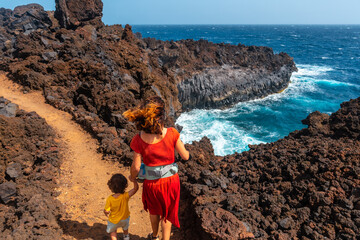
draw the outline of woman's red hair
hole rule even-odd
[[[152,134],[162,134],[162,130],[164,125],[165,119],[165,106],[164,102],[161,98],[157,96],[152,96],[154,97],[147,98],[144,103],[134,109],[130,109],[124,112],[123,116],[131,122],[135,123],[137,130]]]

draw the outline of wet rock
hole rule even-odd
[[[17,193],[16,188],[16,184],[13,182],[7,182],[0,184],[0,197],[2,201],[6,204],[13,200],[13,198],[16,194]]]

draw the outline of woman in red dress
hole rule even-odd
[[[179,177],[177,173],[177,166],[174,171],[175,150],[179,153],[182,159],[189,160],[189,153],[185,148],[179,137],[180,135],[175,128],[164,128],[165,116],[165,108],[164,101],[159,97],[150,97],[142,105],[134,109],[130,109],[123,114],[130,122],[134,122],[140,133],[135,136],[132,140],[130,146],[134,152],[133,161],[131,168],[131,172],[130,181],[136,181],[141,165],[142,158],[147,174],[154,170],[160,172],[160,177],[146,177],[143,186],[142,198],[144,209],[150,213],[150,219],[153,233],[149,235],[149,239],[158,239],[159,227],[161,221],[162,235],[162,239],[166,240],[170,240],[171,228],[172,224],[177,227],[180,227],[178,217],[178,213],[180,194],[180,184]]]

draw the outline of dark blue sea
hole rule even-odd
[[[206,136],[210,138],[217,155],[224,155],[248,150],[248,144],[270,143],[286,136],[291,132],[306,127],[300,122],[310,113],[317,110],[324,113],[330,114],[338,110],[341,102],[360,97],[360,25],[157,25],[135,26],[132,31],[141,33],[143,37],[152,37],[163,40],[202,39],[217,43],[243,44],[247,45],[268,46],[272,48],[275,53],[285,52],[292,56],[298,68],[298,72],[292,74],[290,86],[283,92],[271,95],[263,99],[240,103],[227,110],[194,110],[188,113],[184,113],[178,118],[177,123],[183,126],[182,137],[183,142],[192,142]]]

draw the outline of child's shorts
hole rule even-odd
[[[109,220],[108,222],[106,231],[107,233],[116,232],[117,229],[121,227],[124,230],[128,230],[129,226],[130,215],[127,219],[121,220],[116,224],[112,223]]]

